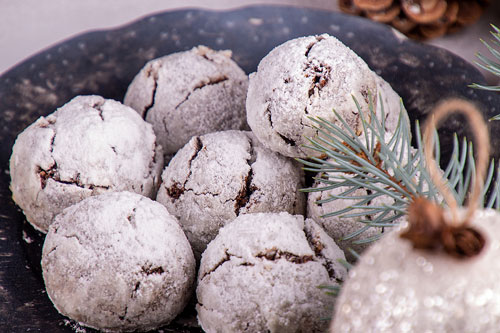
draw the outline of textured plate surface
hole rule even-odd
[[[498,113],[495,106],[500,106],[500,95],[471,89],[466,86],[474,82],[484,83],[482,76],[473,66],[447,51],[409,41],[389,28],[360,18],[318,10],[284,7],[258,6],[223,12],[200,10],[187,10],[168,12],[145,18],[118,29],[87,33],[63,42],[28,59],[0,77],[0,194],[2,201],[0,208],[0,332],[38,331],[43,332],[71,332],[80,328],[57,313],[45,293],[39,263],[43,236],[32,229],[12,201],[9,186],[8,163],[14,141],[19,132],[40,116],[49,114],[75,96],[82,94],[96,94],[121,101],[128,85],[134,76],[148,60],[203,44],[216,49],[231,49],[235,60],[248,73],[255,71],[258,63],[272,48],[292,38],[313,34],[328,33],[338,38],[354,50],[402,96],[412,120],[423,119],[437,101],[448,96],[460,96],[476,101],[488,118]],[[443,149],[446,154],[453,130],[464,134],[464,122],[458,117],[447,121],[442,132]],[[192,328],[194,313],[189,311],[163,332],[199,332],[199,328]],[[491,138],[493,147],[499,146],[499,136]],[[500,130],[494,121],[490,126],[492,131]]]

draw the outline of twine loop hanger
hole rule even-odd
[[[449,208],[451,215],[451,219],[446,216],[443,207],[423,197],[414,198],[408,208],[408,218],[409,226],[407,230],[401,233],[401,237],[410,240],[415,248],[434,250],[441,249],[451,256],[463,259],[472,257],[480,253],[485,244],[485,238],[479,231],[469,225],[473,215],[477,208],[480,201],[489,160],[489,140],[488,129],[479,110],[472,103],[459,99],[450,99],[439,104],[428,118],[424,132],[424,151],[426,162],[426,166],[432,181],[442,195]],[[475,147],[477,147],[476,162],[476,173],[473,179],[473,186],[468,198],[467,209],[461,218],[458,205],[454,196],[445,181],[434,157],[434,135],[440,121],[448,116],[458,112],[464,114],[472,128],[475,138]]]

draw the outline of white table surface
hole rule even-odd
[[[90,30],[109,28],[119,26],[155,12],[190,7],[196,7],[222,10],[257,4],[274,4],[300,6],[338,11],[337,0],[269,0],[265,1],[247,0],[136,0],[0,0],[0,74],[35,53],[65,39]],[[478,51],[487,53],[486,49],[480,42],[480,38],[489,39],[490,22],[500,26],[500,1],[492,1],[496,3],[489,8],[478,23],[456,34],[433,40],[429,43],[443,47],[457,54],[470,61],[475,61],[474,53]],[[495,81],[491,75],[488,80]]]

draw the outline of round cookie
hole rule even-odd
[[[247,121],[257,138],[267,147],[284,155],[292,157],[305,157],[320,154],[301,146],[308,143],[307,139],[317,135],[316,124],[309,118],[321,117],[343,127],[332,111],[334,109],[345,119],[347,123],[359,136],[363,130],[359,113],[352,96],[357,99],[365,118],[369,119],[369,111],[370,93],[374,100],[378,116],[379,110],[378,99],[379,90],[388,90],[391,94],[385,98],[391,105],[383,105],[386,113],[396,110],[399,116],[399,99],[390,86],[369,69],[366,63],[350,49],[333,37],[323,33],[323,35],[298,38],[288,41],[274,49],[262,59],[256,72],[250,75],[249,85],[246,103],[247,111]],[[393,126],[397,124],[389,121],[387,126]]]
[[[287,213],[257,213],[241,215],[232,222],[223,227],[218,235],[208,246],[202,257],[198,278],[197,296],[198,300],[197,309],[199,321],[205,332],[325,332],[329,322],[322,319],[330,315],[334,299],[317,286],[324,285],[337,285],[347,277],[346,269],[337,261],[345,256],[331,238],[311,219],[304,220],[302,216],[293,216]]]
[[[151,123],[165,154],[173,154],[187,143],[191,137],[217,131],[233,129],[247,129],[245,105],[246,94],[248,85],[248,77],[243,71],[231,58],[231,51],[215,51],[203,46],[198,46],[188,51],[171,54],[148,62],[131,83],[124,98],[124,103],[135,109],[147,122]]]
[[[285,211],[295,214],[304,214],[305,196],[297,190],[303,187],[303,175],[299,163],[264,148],[251,132],[237,131],[223,131],[192,138],[173,158],[162,174],[162,184],[158,192],[157,200],[166,206],[169,211],[177,217],[191,244],[196,257],[200,256],[208,243],[217,235],[219,228],[241,214],[257,212],[278,212]]]
[[[118,331],[149,330],[167,324],[181,312],[190,297],[195,277],[195,261],[189,243],[174,217],[160,204],[138,194],[127,192],[114,192],[88,198],[66,209],[56,217],[47,234],[42,253],[42,263],[43,275],[48,295],[60,313],[88,326],[106,331]]]
[[[163,154],[160,147],[156,145],[156,139],[150,124],[145,123],[134,110],[115,101],[105,99],[99,96],[78,96],[51,114],[38,120],[20,133],[13,147],[13,152],[10,160],[11,188],[14,200],[24,212],[28,221],[38,230],[46,232],[54,217],[65,208],[87,197],[105,192],[126,190],[154,198],[163,165]]]

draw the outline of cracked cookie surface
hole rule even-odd
[[[56,217],[47,234],[42,253],[42,267],[47,293],[59,312],[87,326],[104,330],[117,331],[148,330],[167,324],[181,312],[191,295],[195,276],[195,261],[189,244],[176,219],[161,205],[143,196],[129,192],[114,192],[88,198],[66,209]]]
[[[385,100],[391,106],[385,106],[385,113],[395,110],[399,115],[399,97],[387,84],[368,68],[367,64],[346,46],[333,37],[323,33],[322,35],[298,38],[288,41],[272,50],[259,64],[256,72],[251,74],[246,102],[248,123],[259,140],[267,147],[284,155],[292,157],[304,157],[318,153],[303,147],[308,142],[306,138],[317,135],[314,123],[309,117],[321,117],[343,127],[332,111],[333,109],[344,117],[348,125],[360,135],[363,130],[360,117],[352,96],[356,98],[364,115],[369,117],[369,93],[375,96],[383,89],[390,92]],[[375,102],[378,115],[380,112],[379,103]],[[397,124],[393,122],[386,126],[394,126]],[[392,116],[389,120],[394,121]]]
[[[198,46],[188,51],[171,54],[148,62],[143,69],[139,72],[130,85],[125,96],[124,103],[132,107],[147,121],[151,124],[166,155],[174,153],[189,141],[191,137],[217,131],[234,129],[239,130],[247,129],[245,106],[245,102],[248,83],[248,77],[231,58],[231,51],[215,51],[203,46]]]
[[[249,132],[231,130],[213,133],[193,138],[176,154],[162,174],[162,184],[159,190],[157,200],[166,206],[169,211],[177,217],[191,244],[198,259],[206,246],[216,235],[220,227],[242,214],[256,212],[276,212],[287,211],[294,214],[304,214],[305,196],[297,191],[303,187],[303,174],[298,164],[294,161],[271,151],[265,147]]]
[[[127,190],[154,198],[163,166],[163,154],[160,146],[156,146],[156,139],[150,124],[141,119],[134,110],[115,101],[105,99],[99,96],[78,96],[48,116],[40,118],[21,133],[17,138],[10,161],[11,185],[14,201],[20,206],[29,222],[38,230],[46,232],[53,218],[65,208],[87,197],[108,191]]]
[[[240,216],[222,228],[217,236],[208,246],[202,257],[198,278],[197,296],[198,300],[197,310],[200,324],[206,332],[325,332],[328,322],[321,319],[329,316],[333,298],[317,287],[321,285],[336,285],[347,276],[346,269],[337,261],[344,258],[344,254],[327,234],[311,219],[304,220],[302,216],[285,213],[255,213]]]

